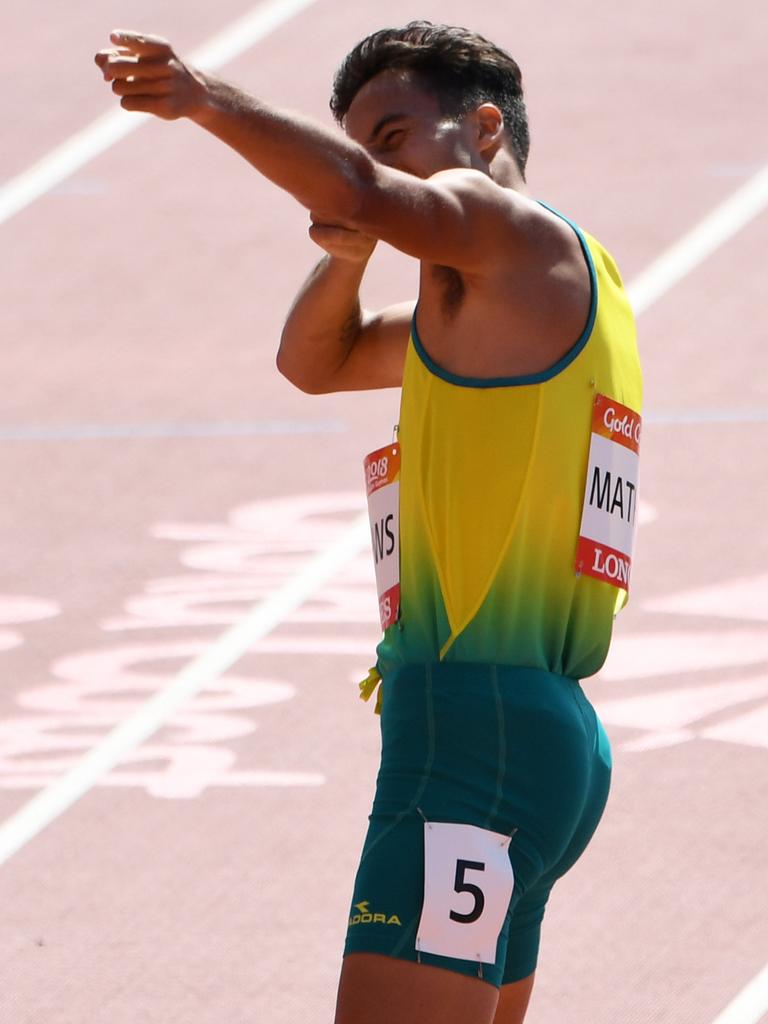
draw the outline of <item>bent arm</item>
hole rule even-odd
[[[326,255],[314,269],[298,294],[288,315],[282,334],[277,359],[277,367],[284,376],[303,391],[313,394],[400,386],[414,303],[406,303],[388,308],[376,314],[366,313],[361,309],[358,291],[367,262],[353,262]]]
[[[193,120],[233,148],[270,180],[293,195],[301,204],[328,220],[357,230],[388,243],[408,255],[427,262],[478,271],[503,246],[506,258],[514,258],[514,204],[509,193],[480,171],[463,169],[443,171],[425,180],[375,161],[364,148],[344,135],[306,117],[272,108],[220,81],[206,77],[208,100]],[[522,228],[522,209],[518,213]]]
[[[510,190],[501,188],[480,171],[447,171],[425,181],[374,161],[364,148],[342,134],[311,119],[273,107],[220,80],[184,65],[164,39],[123,32],[111,35],[118,49],[97,54],[97,62],[127,110],[145,111],[166,118],[188,117],[233,148],[261,173],[327,222],[348,226],[385,241],[415,258],[469,270],[478,269],[503,248],[507,260],[515,257],[516,218],[524,219],[525,204],[511,201]]]
[[[206,103],[191,119],[237,151],[265,176],[327,221],[347,226],[388,243],[404,253],[424,261],[469,270],[479,270],[502,245],[507,259],[514,256],[514,240],[510,236],[514,207],[508,190],[503,190],[479,170],[456,169],[441,172],[425,180],[375,161],[363,147],[339,132],[302,115],[273,108],[223,82],[206,76],[207,96]]]

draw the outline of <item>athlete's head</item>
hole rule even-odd
[[[348,54],[335,77],[330,106],[335,117],[351,137],[362,143],[378,160],[423,177],[451,166],[479,166],[479,159],[488,155],[486,140],[490,138],[512,156],[523,179],[529,147],[529,132],[520,69],[510,55],[479,35],[462,28],[415,21],[399,29],[383,29],[365,38]]]

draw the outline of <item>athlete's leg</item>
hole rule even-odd
[[[522,1024],[529,1002],[534,982],[535,975],[533,973],[526,978],[510,984],[503,985],[500,991],[499,999],[493,1024]]]
[[[586,849],[595,832],[604,812],[608,799],[611,784],[612,766],[612,755],[609,739],[593,707],[586,697],[579,690],[578,699],[584,711],[593,739],[592,769],[586,794],[583,812],[569,844],[557,864],[553,866],[542,880],[542,884],[551,885],[569,871]]]
[[[568,871],[583,853],[597,827],[607,801],[611,776],[611,757],[609,741],[593,709],[580,690],[576,699],[582,709],[592,741],[592,764],[582,815],[569,843],[558,862],[524,894],[514,910],[508,933],[507,959],[494,1024],[522,1024],[533,987],[534,973],[527,973],[536,962],[538,955],[541,926],[550,892],[556,880]],[[521,979],[507,982],[508,978]]]
[[[497,987],[478,978],[426,964],[420,964],[373,953],[350,953],[344,958],[339,987],[335,1024],[466,1024],[492,1024],[500,992]]]

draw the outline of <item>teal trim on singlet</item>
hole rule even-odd
[[[530,374],[505,377],[480,378],[458,375],[439,366],[430,356],[424,347],[419,335],[417,324],[418,304],[414,312],[412,322],[412,339],[415,350],[426,367],[436,376],[452,384],[463,387],[488,388],[522,386],[541,383],[551,379],[565,369],[580,353],[590,338],[596,317],[598,296],[597,279],[593,258],[584,235],[575,223],[545,203],[539,201],[541,205],[570,226],[577,236],[588,270],[590,282],[590,305],[586,324],[576,343],[552,366],[545,370]]]
[[[642,382],[631,307],[614,261],[595,239],[574,227],[586,254],[592,286],[589,314],[581,337],[555,365],[538,374],[479,380],[448,374],[430,359],[415,328],[406,354],[398,433],[401,451],[400,490],[400,617],[378,645],[376,673],[383,677],[403,665],[428,662],[483,662],[536,668],[580,679],[599,671],[607,653],[615,612],[626,603],[626,591],[577,571],[576,560],[596,394],[605,395],[639,413],[642,405]]]

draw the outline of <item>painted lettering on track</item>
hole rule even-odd
[[[600,677],[610,682],[652,684],[658,678],[678,680],[673,688],[596,701],[597,710],[605,725],[631,729],[640,734],[620,742],[619,748],[628,752],[646,752],[699,739],[739,744],[768,750],[768,634],[764,628],[755,628],[752,621],[768,621],[768,576],[760,575],[687,590],[643,603],[643,610],[673,617],[677,614],[699,619],[701,627],[637,633],[616,638]],[[742,671],[736,678],[722,679],[723,672],[733,673],[734,668]],[[683,674],[695,677],[686,685],[679,685]],[[744,624],[735,627],[733,619],[744,620]]]
[[[101,622],[106,644],[58,657],[50,667],[50,680],[20,692],[17,713],[0,721],[0,789],[33,789],[47,786],[205,647],[221,627],[240,620],[247,610],[285,582],[305,560],[338,538],[363,508],[362,496],[347,492],[279,498],[236,507],[222,523],[160,523],[150,531],[155,538],[180,544],[181,574],[150,580],[124,603],[124,611]],[[606,726],[635,733],[619,739],[619,749],[636,754],[698,739],[768,748],[768,635],[750,622],[766,620],[768,577],[759,576],[649,600],[643,610],[688,615],[685,629],[617,635],[601,677],[609,682],[650,684],[652,691],[601,700],[596,706]],[[169,722],[154,741],[141,747],[98,784],[115,787],[138,787],[157,799],[195,798],[213,787],[322,785],[322,776],[309,772],[238,766],[234,742],[257,731],[256,712],[294,698],[302,672],[292,663],[281,678],[263,678],[240,672],[221,676]],[[253,648],[255,653],[314,659],[328,654],[350,658],[350,679],[363,675],[379,636],[372,560],[367,551]],[[0,596],[0,628],[0,651],[23,643],[20,626],[60,614],[57,603],[33,597]],[[640,502],[639,519],[647,524],[655,519],[654,510]],[[722,679],[722,672],[742,669],[738,679]],[[701,616],[701,628],[690,628],[690,615]],[[685,674],[699,674],[695,680],[679,680]]]
[[[0,595],[0,627],[17,626],[58,616],[61,612],[60,606],[54,602],[34,597],[15,595]],[[9,650],[23,645],[25,641],[22,632],[16,629],[0,628],[0,651]]]
[[[0,721],[0,789],[43,788],[74,765],[83,754],[178,672],[179,668],[203,652],[219,627],[240,620],[250,607],[271,594],[309,558],[338,538],[362,509],[362,496],[344,493],[283,498],[236,507],[224,523],[163,523],[152,528],[152,536],[183,543],[179,558],[187,573],[147,582],[142,592],[125,601],[125,614],[108,618],[101,626],[112,644],[59,657],[51,666],[52,682],[25,690],[18,696],[19,714]],[[227,674],[220,677],[168,723],[155,742],[140,747],[99,785],[140,787],[156,798],[195,798],[213,786],[302,786],[323,784],[323,776],[310,772],[239,769],[230,742],[255,732],[254,710],[294,698],[297,688],[287,680]],[[329,652],[368,659],[379,636],[375,627],[376,597],[370,560],[362,556],[339,578],[287,618],[283,625],[253,648],[257,652],[305,657]],[[40,602],[26,605],[27,619],[56,607]],[[14,623],[25,617],[17,600]],[[302,678],[292,665],[289,677]]]

